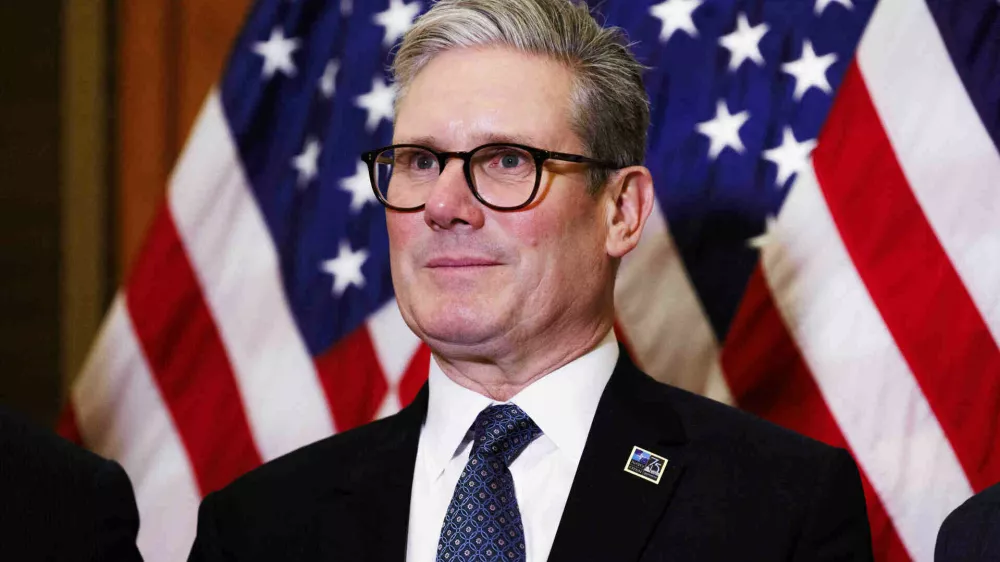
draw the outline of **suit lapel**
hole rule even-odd
[[[399,561],[405,559],[412,483],[421,426],[426,415],[428,392],[426,383],[412,403],[397,415],[383,421],[383,433],[369,442],[359,444],[361,458],[353,464],[346,491],[349,496],[350,512],[357,516],[358,537],[345,537],[358,546],[357,551],[365,553],[363,559],[377,561]]]
[[[549,562],[566,562],[580,560],[605,560],[628,561],[638,560],[665,508],[683,471],[680,455],[685,438],[680,419],[670,406],[662,385],[639,371],[622,350],[618,364],[601,398],[549,557]],[[624,470],[634,445],[664,457],[668,461],[659,483],[647,481]]]

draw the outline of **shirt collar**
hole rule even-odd
[[[479,413],[494,401],[458,384],[445,375],[438,364],[437,359],[432,357],[428,380],[429,393],[427,414],[422,434],[427,437],[427,455],[426,460],[431,473],[436,477],[440,475],[450,460],[457,454],[466,435]]]
[[[589,352],[535,381],[509,401],[524,410],[561,452],[569,456],[575,464],[579,462],[601,396],[618,360],[619,350],[614,332],[610,330],[603,340]],[[444,374],[436,360],[432,358],[429,374],[429,400],[424,432],[427,437],[427,461],[432,474],[439,476],[448,463],[459,451],[469,429],[480,412],[488,406],[498,402],[459,385]]]

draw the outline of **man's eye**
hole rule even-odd
[[[515,168],[522,163],[522,157],[518,154],[512,153],[508,153],[501,156],[499,162],[501,167],[506,168]]]
[[[415,168],[422,170],[427,170],[432,169],[435,163],[435,159],[426,154],[415,157]]]

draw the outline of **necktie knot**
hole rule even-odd
[[[507,466],[536,438],[543,432],[526,413],[514,404],[501,404],[487,407],[478,415],[473,425],[474,437],[473,455],[489,458],[502,458]]]

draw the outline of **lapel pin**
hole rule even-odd
[[[634,446],[623,471],[657,484],[658,484],[661,478],[668,461],[666,458],[652,453],[637,446]]]

